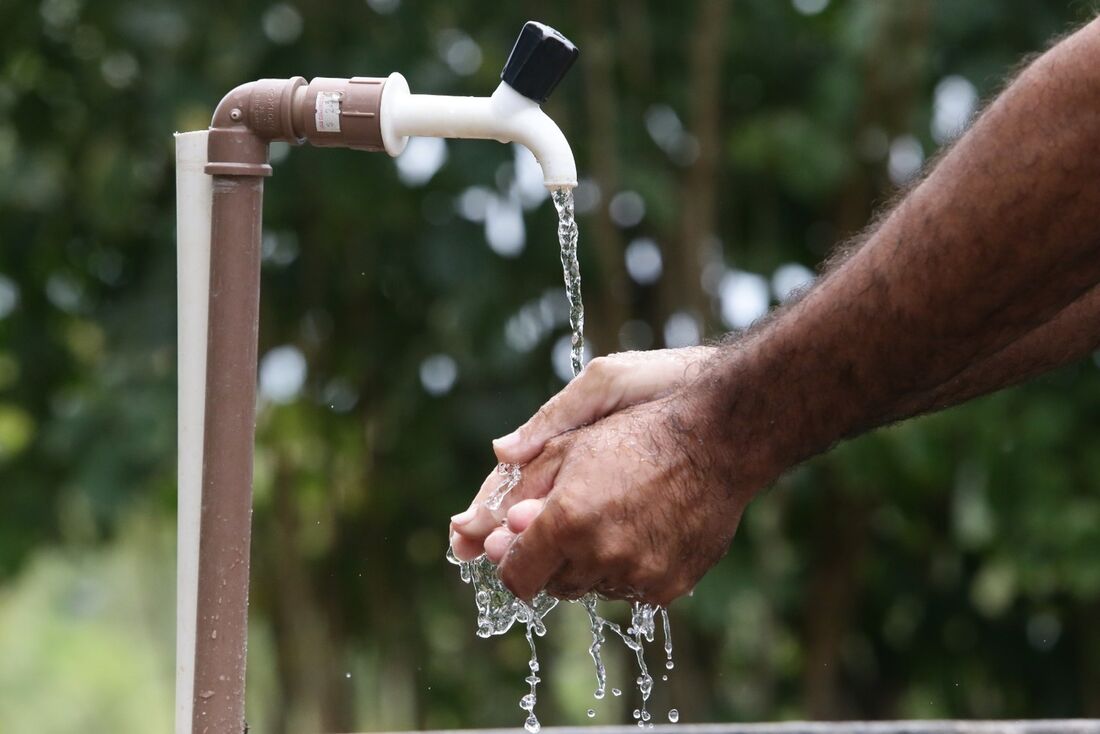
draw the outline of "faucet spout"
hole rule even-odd
[[[574,188],[577,184],[576,164],[570,146],[558,125],[543,111],[538,103],[521,94],[503,81],[490,97],[468,97],[410,94],[407,82],[401,74],[394,73],[387,79],[382,95],[380,112],[381,134],[385,149],[392,157],[401,154],[411,136],[495,140],[501,142],[515,142],[529,149],[542,167],[545,185],[549,188]]]

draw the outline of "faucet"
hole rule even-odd
[[[516,142],[529,149],[542,167],[545,185],[549,188],[574,188],[577,183],[576,167],[570,147],[559,127],[540,108],[578,55],[578,49],[554,29],[536,22],[528,22],[524,27],[501,74],[502,81],[490,97],[465,97],[411,94],[403,76],[395,72],[388,77],[382,94],[379,113],[381,138],[386,152],[395,157],[402,152],[410,136],[425,136],[449,138],[490,139],[503,143]]]
[[[218,103],[209,130],[177,134],[177,228],[179,343],[179,502],[178,529],[176,734],[241,734],[247,730],[244,720],[245,659],[250,555],[263,181],[273,173],[268,156],[271,141],[401,154],[411,136],[486,139],[524,144],[540,163],[547,188],[574,188],[577,183],[575,160],[562,131],[540,108],[578,56],[577,47],[553,28],[529,21],[520,33],[501,74],[501,83],[490,97],[479,98],[412,94],[404,77],[396,73],[386,77],[260,79],[234,88]]]
[[[405,78],[397,72],[385,78],[359,77],[344,79],[318,77],[308,83],[301,77],[259,80],[238,86],[223,98],[214,114],[210,131],[211,145],[208,173],[230,175],[252,170],[253,175],[271,175],[266,162],[266,146],[273,141],[328,147],[338,146],[400,155],[411,136],[497,140],[522,144],[533,153],[543,169],[545,185],[550,188],[574,188],[578,182],[573,154],[560,128],[541,108],[578,55],[578,48],[556,30],[531,20],[524,26],[501,73],[501,83],[489,98],[412,94]]]

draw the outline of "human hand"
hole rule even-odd
[[[499,463],[522,465],[535,457],[550,438],[591,423],[624,408],[667,395],[700,373],[703,365],[716,352],[714,347],[697,346],[674,349],[620,352],[591,360],[581,373],[539,409],[533,417],[513,432],[492,442]]]
[[[689,347],[677,349],[625,352],[593,359],[577,377],[569,383],[520,428],[494,442],[494,449],[499,463],[523,465],[537,456],[548,440],[565,432],[591,423],[624,408],[667,395],[700,373],[702,366],[716,350],[711,347]],[[495,471],[485,480],[467,511],[453,516],[449,534],[454,552],[461,560],[471,560],[483,552],[483,541],[503,518],[487,509],[483,504],[502,483],[502,476]]]
[[[498,566],[503,583],[519,597],[528,600],[543,588],[560,598],[576,598],[593,590],[610,597],[666,604],[691,590],[706,571],[725,554],[748,500],[772,477],[755,463],[748,446],[733,471],[725,453],[726,443],[718,438],[704,410],[679,393],[617,412],[596,423],[551,439],[537,457],[524,467],[522,479],[505,500],[508,526],[495,528],[484,542],[485,552]]]

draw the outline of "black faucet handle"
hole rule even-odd
[[[540,104],[546,101],[579,54],[577,47],[560,33],[547,25],[529,20],[521,31],[501,73],[501,79],[522,95]]]

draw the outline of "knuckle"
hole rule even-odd
[[[532,439],[544,432],[546,427],[553,420],[554,410],[552,400],[540,406],[530,419],[519,428],[518,432],[521,437],[526,440]]]
[[[573,440],[572,434],[561,434],[548,439],[545,443],[543,449],[543,453],[549,457],[561,456],[565,453],[571,445]]]
[[[605,540],[595,543],[592,549],[591,554],[594,565],[604,569],[615,568],[625,565],[629,558],[629,552],[622,543],[612,540]]]
[[[616,366],[614,361],[611,357],[603,356],[594,358],[590,361],[583,371],[581,376],[587,382],[592,382],[598,384],[604,384],[614,377],[616,370]]]
[[[558,533],[566,536],[587,535],[599,520],[598,514],[583,500],[568,492],[564,492],[555,497],[555,515],[556,519],[555,528]]]
[[[684,596],[691,591],[692,585],[684,577],[679,577],[672,580],[664,586],[663,598],[660,602],[662,606],[666,606],[676,599]]]
[[[657,606],[667,607],[676,599],[682,595],[673,587],[658,587],[651,595],[650,601]]]
[[[673,565],[666,554],[654,552],[646,555],[638,566],[636,572],[647,586],[655,586],[672,577]]]

